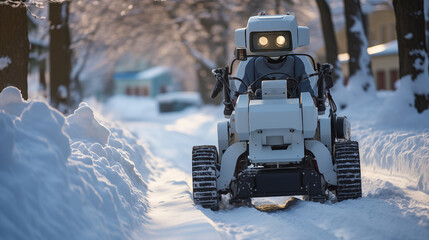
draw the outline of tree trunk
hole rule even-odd
[[[375,89],[374,87],[374,83],[371,72],[371,62],[369,56],[367,52],[368,44],[364,28],[363,16],[359,0],[344,0],[345,15],[346,23],[347,44],[349,56],[349,73],[350,79],[357,73],[361,71],[365,77],[358,78],[360,82],[361,81],[360,85],[365,92],[371,89]]]
[[[46,71],[46,59],[43,59],[39,61],[39,81],[41,86],[44,92],[47,88],[46,75],[45,77]]]
[[[400,78],[410,75],[412,80],[415,81],[418,75],[424,73],[424,69],[417,66],[427,61],[428,56],[426,42],[424,8],[424,4],[422,0],[406,1],[402,1],[394,0],[393,2],[396,19],[396,26],[399,54]],[[429,93],[418,93],[414,92],[415,102],[415,107],[419,113],[420,113],[429,108]]]
[[[51,104],[63,112],[67,112],[69,107],[70,89],[71,61],[70,38],[70,34],[68,24],[69,7],[70,1],[62,3],[49,2],[49,9],[50,31],[50,96]]]
[[[47,98],[47,89],[46,72],[46,59],[41,59],[38,64],[39,68],[39,78],[40,90],[41,90],[44,97]]]
[[[281,6],[280,1],[282,0],[275,0],[275,14],[280,15],[281,13],[280,14],[281,10],[281,8],[280,4]]]
[[[338,61],[338,49],[335,32],[332,20],[330,8],[326,0],[316,0],[319,10],[320,14],[323,33],[325,48],[326,61],[334,66],[335,69],[339,70],[341,67]],[[333,78],[334,82],[343,76],[340,76],[341,72],[342,71],[333,71]]]
[[[425,22],[425,27],[426,43],[426,50],[429,54],[429,1],[424,1],[424,6]]]
[[[1,4],[0,7],[0,91],[9,86],[14,86],[21,90],[22,95],[24,99],[28,99],[28,88],[27,79],[29,55],[29,47],[28,32],[26,8],[24,6],[16,7]]]

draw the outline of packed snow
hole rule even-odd
[[[339,111],[339,115],[347,115],[353,125],[352,138],[359,141],[362,166],[363,186],[363,198],[335,203],[318,204],[313,202],[293,201],[291,206],[281,210],[266,212],[247,207],[233,208],[227,205],[221,210],[216,212],[196,206],[192,200],[191,149],[193,145],[217,144],[216,122],[224,120],[221,106],[204,106],[200,108],[189,108],[181,112],[158,114],[156,99],[117,96],[102,104],[90,99],[89,104],[83,103],[67,118],[41,101],[23,101],[17,88],[7,87],[0,95],[0,148],[1,152],[0,173],[0,230],[2,239],[177,239],[426,239],[429,234],[429,111],[418,114],[404,99],[409,90],[406,81],[401,83],[396,92],[384,91],[369,97],[362,97],[358,101],[341,95],[354,94],[352,90],[345,88],[334,92],[334,97],[343,98],[348,108]],[[284,204],[289,198],[263,198],[253,200],[253,205],[270,204]]]

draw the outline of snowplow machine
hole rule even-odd
[[[333,84],[331,76],[332,66],[328,64],[316,64],[310,55],[293,53],[294,48],[309,45],[309,28],[298,26],[294,15],[258,15],[250,18],[247,27],[235,30],[235,58],[229,66],[212,70],[217,81],[212,98],[222,92],[223,97],[225,121],[217,124],[218,146],[208,145],[193,146],[192,153],[193,200],[197,205],[214,210],[219,209],[221,195],[228,194],[230,203],[249,203],[250,199],[258,197],[289,196],[301,195],[308,201],[325,202],[329,196],[335,196],[338,201],[358,198],[362,196],[359,150],[358,142],[351,140],[351,124],[345,116],[337,116],[335,103],[329,91]]]

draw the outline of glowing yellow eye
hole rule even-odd
[[[264,36],[260,36],[262,37],[259,37],[258,41],[258,45],[262,47],[266,47],[268,44],[268,38]]]
[[[276,39],[276,45],[279,47],[283,47],[286,41],[285,37],[283,36],[278,36]]]

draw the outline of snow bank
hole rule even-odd
[[[419,76],[416,80],[412,81],[410,76],[407,76],[396,83],[400,82],[397,86],[398,89],[386,98],[379,110],[374,114],[376,119],[381,119],[384,123],[381,127],[386,128],[419,129],[429,128],[429,110],[426,110],[419,114],[418,115],[415,106],[414,93],[429,93],[429,79]]]
[[[376,130],[372,128],[362,129],[356,133],[360,144],[361,162],[366,166],[364,170],[383,171],[391,175],[403,177],[409,181],[409,185],[423,192],[429,193],[429,129],[423,130],[423,132],[410,130]]]
[[[90,107],[84,103],[71,115],[66,118],[59,112],[40,101],[22,101],[19,90],[9,86],[0,93],[0,230],[2,239],[119,239],[130,238],[146,221],[147,204],[146,195],[147,187],[143,177],[149,174],[145,161],[149,156],[133,135],[126,131],[109,123],[101,124]]]
[[[429,92],[427,81],[428,76],[426,72],[412,82],[411,77],[406,77],[397,82],[397,91],[379,91],[376,95],[366,94],[357,89],[357,86],[344,88],[336,86],[333,96],[338,105],[347,105],[347,109],[339,110],[339,115],[345,115],[352,121],[352,138],[359,141],[361,158],[363,165],[363,171],[370,170],[384,172],[391,175],[402,177],[408,181],[409,185],[424,192],[429,193],[429,109],[419,114],[414,107],[414,92]]]
[[[375,98],[376,92],[373,84],[368,86],[368,79],[373,82],[372,77],[370,79],[367,74],[362,71],[358,71],[354,75],[350,77],[348,86],[344,86],[343,84],[338,81],[333,87],[332,94],[337,105],[340,108],[351,105],[362,106],[369,100],[375,102],[376,100]],[[366,88],[367,92],[363,90]],[[361,80],[366,78],[367,80]]]

